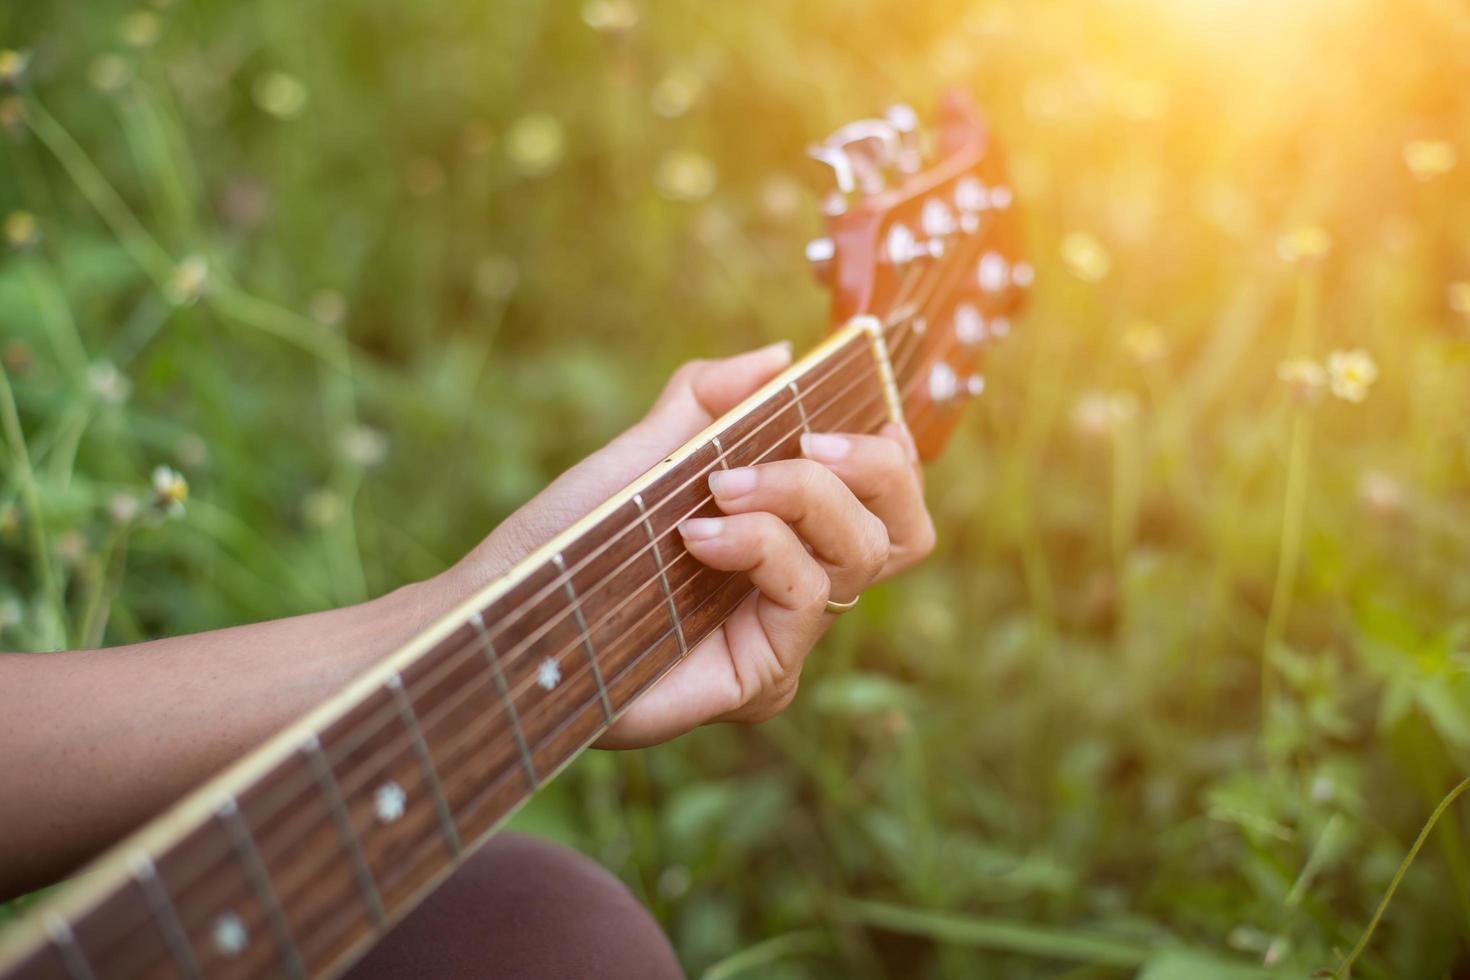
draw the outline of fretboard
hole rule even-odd
[[[8,978],[329,975],[339,972],[454,868],[525,800],[607,730],[614,720],[723,622],[753,589],[746,577],[700,566],[683,548],[676,526],[687,518],[717,514],[706,484],[711,470],[797,456],[803,431],[877,431],[898,409],[888,347],[876,320],[854,321],[716,424],[321,707],[188,799],[168,820],[151,826],[107,854],[47,913],[32,934],[14,938],[0,958],[0,975]]]

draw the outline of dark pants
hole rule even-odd
[[[677,980],[683,976],[669,943],[652,917],[614,876],[591,861],[559,845],[523,835],[498,834],[346,974],[346,980],[406,980],[412,978],[463,980],[486,978],[638,978],[642,980]]]

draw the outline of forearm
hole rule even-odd
[[[453,604],[453,589],[438,580],[405,588],[368,603],[342,609],[108,650],[0,655],[0,873],[0,900],[58,879],[343,687],[351,678],[402,644]]]

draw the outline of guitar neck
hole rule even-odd
[[[187,976],[317,976],[337,973],[400,918],[539,788],[607,730],[616,718],[723,622],[753,589],[746,577],[703,567],[686,552],[675,527],[684,519],[717,514],[705,481],[711,470],[797,456],[803,431],[874,431],[901,414],[886,338],[877,320],[858,318],[714,425],[319,708],[150,826],[105,855],[0,950],[0,975],[7,978]]]

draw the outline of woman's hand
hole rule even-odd
[[[686,547],[696,559],[715,569],[746,572],[757,589],[715,632],[618,720],[598,744],[606,749],[655,745],[711,721],[761,722],[782,710],[794,698],[805,656],[834,619],[825,603],[850,601],[870,585],[917,563],[933,549],[934,529],[923,502],[922,479],[913,443],[905,429],[891,424],[878,435],[814,434],[802,439],[803,458],[711,473],[710,489],[725,517],[686,521],[679,527]],[[646,417],[601,450],[575,466],[505,522],[448,575],[463,589],[498,575],[691,438],[790,364],[790,347],[782,344],[723,360],[690,362],[678,370]]]

